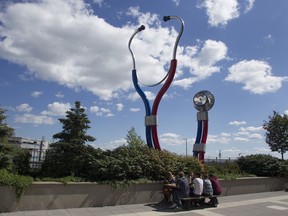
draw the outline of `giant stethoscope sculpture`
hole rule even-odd
[[[136,34],[145,29],[143,25],[136,30],[130,38],[128,45],[128,47],[131,53],[133,62],[132,78],[134,86],[137,92],[140,96],[143,101],[145,108],[146,114],[145,118],[146,138],[147,145],[152,148],[154,148],[158,150],[162,150],[161,149],[158,137],[157,126],[157,114],[158,108],[160,101],[172,82],[176,71],[177,62],[176,57],[177,47],[180,39],[184,30],[184,22],[180,17],[176,16],[164,16],[163,19],[165,22],[171,19],[178,19],[181,24],[181,28],[176,39],[173,52],[173,58],[171,61],[169,70],[165,77],[159,82],[155,84],[151,85],[147,85],[140,81],[137,75],[136,68],[135,59],[134,54],[131,48],[131,44],[132,40]],[[159,91],[156,97],[153,105],[151,110],[149,102],[143,90],[140,88],[139,83],[149,87],[153,87],[161,84],[165,80],[165,82]]]
[[[206,143],[208,132],[208,111],[213,107],[215,100],[214,96],[208,91],[206,89],[195,94],[194,98],[193,99],[194,107],[200,112],[197,112],[197,117],[198,125],[197,134],[194,146],[193,147],[193,156],[197,158],[203,163],[204,163],[204,156],[206,148]]]

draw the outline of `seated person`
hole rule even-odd
[[[203,191],[202,195],[205,196],[212,196],[213,194],[213,189],[211,181],[209,179],[207,174],[204,174],[203,177]]]
[[[213,190],[213,195],[220,195],[222,193],[222,189],[220,184],[216,176],[212,174],[209,174],[209,178],[211,182]]]
[[[171,207],[178,207],[178,208],[182,206],[181,202],[181,198],[184,198],[189,196],[189,184],[187,178],[185,176],[183,171],[181,171],[178,173],[178,177],[176,181],[176,186],[174,190],[173,191],[173,206]]]
[[[203,180],[199,177],[202,175],[198,172],[196,172],[193,177],[192,179],[192,183],[190,191],[190,196],[193,197],[200,197],[202,195],[203,191]],[[196,206],[198,206],[199,205],[198,200],[193,200],[192,203]]]
[[[194,175],[193,179],[192,180],[192,187],[190,192],[190,196],[201,196],[203,192],[203,180],[199,177],[201,176],[199,172],[196,172]]]
[[[220,184],[216,176],[212,174],[209,174],[209,178],[211,182],[213,190],[213,195],[220,195],[222,193],[222,189]],[[217,205],[219,203],[217,197],[213,197],[212,199],[211,197],[209,204]]]
[[[168,172],[167,177],[164,181],[164,186],[163,184],[162,192],[164,196],[165,201],[169,204],[172,204],[171,197],[173,190],[173,188],[168,184],[174,184],[176,183],[176,179],[174,175],[173,176],[172,172]]]

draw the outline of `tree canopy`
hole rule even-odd
[[[5,115],[6,111],[6,110],[0,107],[0,143],[6,143],[8,138],[14,135],[14,129],[10,127],[6,124],[6,120],[7,116]]]
[[[72,108],[66,112],[66,118],[60,118],[59,120],[62,125],[63,130],[60,132],[53,135],[54,140],[55,139],[59,139],[59,142],[83,145],[87,142],[90,142],[95,141],[95,138],[91,136],[86,134],[86,131],[90,128],[89,123],[90,125],[90,121],[87,116],[83,107],[81,107],[81,103],[77,100],[75,103],[75,108]]]
[[[266,131],[266,142],[269,146],[272,152],[274,151],[278,151],[281,155],[282,156],[282,160],[284,159],[284,155],[288,149],[288,115],[284,114],[285,115],[281,115],[277,112],[275,111],[274,110],[273,115],[269,116],[269,120],[264,123],[263,127]]]

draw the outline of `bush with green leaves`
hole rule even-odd
[[[24,176],[11,173],[6,170],[2,169],[0,169],[0,185],[3,185],[8,186],[15,189],[16,193],[16,197],[19,201],[19,199],[24,192],[33,182],[33,178],[29,176]]]
[[[258,154],[254,155],[252,155],[244,156],[240,157],[236,162],[242,171],[247,173],[256,175],[257,176],[265,176],[269,177],[276,176],[283,176],[283,171],[287,168],[282,161],[281,161],[277,158],[270,155]]]
[[[28,174],[30,169],[29,164],[30,152],[26,149],[25,149],[9,144],[0,144],[0,169],[5,169],[11,172],[26,175]]]

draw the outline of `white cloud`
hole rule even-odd
[[[54,95],[58,98],[63,98],[64,96],[65,95],[61,92],[58,92]]]
[[[218,144],[227,144],[231,143],[231,135],[227,133],[222,133],[219,135],[215,135],[209,134],[208,138],[207,139],[207,144],[217,143]]]
[[[280,77],[274,76],[271,72],[272,68],[267,62],[256,60],[244,60],[232,65],[229,69],[229,73],[225,80],[226,81],[245,84],[244,85],[243,89],[251,92],[255,94],[259,94],[272,93],[278,91],[282,86],[282,82],[287,81],[288,77]]]
[[[180,0],[172,0],[172,2],[174,2],[177,7],[180,3]]]
[[[238,130],[244,132],[248,131],[248,132],[263,131],[264,130],[262,126],[257,127],[251,126],[245,128],[243,127],[242,127]]]
[[[165,77],[171,60],[174,44],[178,34],[173,23],[165,23],[165,27],[161,26],[163,22],[157,14],[140,12],[138,7],[128,9],[127,17],[138,20],[133,24],[129,23],[122,27],[115,27],[96,15],[92,14],[91,8],[81,0],[74,1],[58,0],[44,0],[40,1],[29,1],[24,4],[18,3],[11,4],[0,14],[1,28],[0,57],[17,64],[27,66],[28,73],[23,73],[27,79],[35,78],[54,82],[73,89],[76,91],[87,90],[105,100],[109,100],[119,96],[132,88],[131,76],[132,60],[126,43],[134,31],[143,23],[147,29],[136,36],[131,45],[137,60],[137,74],[140,80],[147,84],[154,84],[160,81]],[[203,79],[220,70],[215,64],[226,57],[227,47],[221,42],[207,40],[201,49],[178,46],[177,57],[181,63],[179,64],[177,76],[181,75],[182,68],[188,68],[193,76],[184,87],[188,88],[194,82]],[[193,53],[193,49],[199,51],[199,54]],[[94,1],[99,4],[105,1]],[[153,76],[148,72],[153,71]],[[44,50],[43,44],[47,44]],[[186,82],[180,80],[177,82]]]
[[[252,10],[255,2],[255,0],[246,0],[247,2],[247,4],[244,11],[246,13]]]
[[[39,91],[35,91],[31,93],[31,96],[36,98],[40,97],[43,93],[44,92]]]
[[[190,69],[191,77],[182,79],[178,77],[173,83],[173,85],[181,86],[186,89],[190,87],[193,83],[198,82],[209,77],[215,73],[220,72],[220,67],[216,66],[217,63],[222,60],[227,59],[227,53],[228,49],[224,42],[211,40],[209,39],[204,42],[202,48],[200,42],[197,47],[186,47],[183,51],[185,54],[178,57],[179,61],[179,69],[185,68],[185,67]]]
[[[245,125],[247,123],[244,121],[231,121],[233,122],[229,122],[228,125],[233,125],[237,126],[241,125]]]
[[[42,115],[25,114],[21,115],[16,115],[14,119],[14,122],[19,123],[31,123],[37,125],[46,124],[51,125],[55,123],[55,120],[53,118],[43,115]]]
[[[200,8],[204,8],[206,9],[206,13],[208,17],[208,22],[211,26],[215,26],[216,27],[220,25],[223,26],[227,25],[227,23],[231,20],[239,17],[239,6],[237,0],[232,0],[226,1],[228,0],[204,0],[197,6]]]
[[[117,107],[117,111],[122,111],[124,107],[125,106],[121,103],[117,103],[116,106]]]
[[[114,116],[114,115],[111,111],[110,109],[105,108],[101,108],[97,106],[92,106],[91,108],[90,106],[90,111],[91,113],[95,113],[97,116],[110,117]]]
[[[101,7],[103,3],[104,0],[93,0],[94,3],[99,5],[99,7]]]
[[[130,108],[130,111],[133,112],[139,112],[140,110],[140,108]]]
[[[182,145],[184,144],[184,140],[182,139],[180,135],[173,133],[164,133],[159,136],[159,139],[161,143],[167,146],[173,146]],[[189,142],[188,139],[187,142]]]
[[[65,112],[68,111],[71,107],[70,103],[64,103],[56,102],[51,103],[53,104],[48,104],[47,108],[49,109],[46,111],[42,111],[41,114],[44,115],[59,116],[63,116],[67,113]]]
[[[22,104],[16,107],[16,110],[20,112],[31,112],[33,109],[29,104],[25,103]]]
[[[137,92],[135,91],[134,93],[130,93],[127,98],[128,99],[132,101],[141,100],[141,98]],[[148,100],[150,100],[150,101],[155,99],[155,97],[156,97],[154,93],[150,91],[144,91],[145,94]]]

